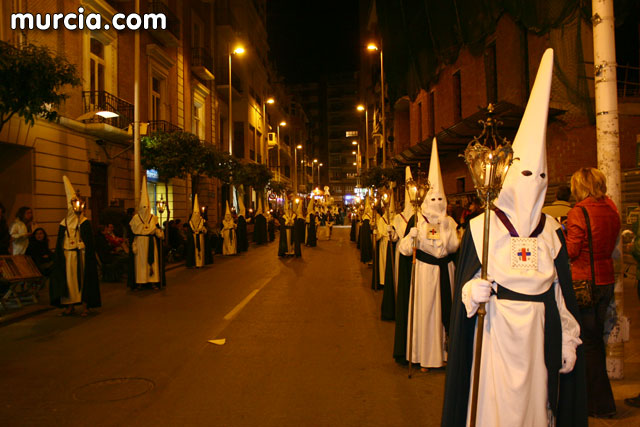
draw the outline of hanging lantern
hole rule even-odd
[[[163,196],[161,194],[161,197],[159,201],[156,201],[156,205],[158,213],[162,214],[165,210],[166,206],[166,202],[163,200]]]
[[[80,215],[84,210],[85,206],[85,201],[81,198],[79,190],[75,192],[77,193],[74,197],[70,202],[73,210],[76,215]]]

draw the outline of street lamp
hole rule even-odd
[[[312,166],[312,187],[315,183],[315,181],[314,176],[315,178],[314,171],[314,166],[318,163],[318,159],[313,159]]]
[[[300,144],[295,147],[294,152],[294,191],[296,195],[298,192],[298,170],[297,163],[298,165],[297,158],[297,151],[303,148]]]
[[[281,166],[280,157],[280,127],[284,127],[287,125],[286,121],[281,121],[277,126],[277,180],[280,181],[280,170]]]
[[[268,145],[267,140],[268,136],[266,118],[266,107],[268,103],[270,105],[275,103],[275,99],[273,97],[269,97],[263,105],[263,113],[262,117],[263,123],[263,137],[261,151],[263,158],[264,164],[269,165],[268,157]]]
[[[385,112],[385,101],[384,80],[383,57],[383,50],[374,43],[370,43],[367,45],[367,49],[371,52],[376,51],[380,51],[380,64],[381,72],[380,76],[381,80],[381,105],[382,127],[382,163],[383,167],[386,167],[386,135]]]
[[[364,111],[365,113],[365,145],[366,165],[367,170],[369,167],[369,151],[368,130],[368,109],[363,105],[361,104],[357,106],[357,111],[361,112]],[[354,141],[354,146],[358,143]]]
[[[228,94],[229,98],[228,105],[229,109],[228,120],[229,120],[228,127],[229,153],[233,155],[233,129],[232,106],[232,55],[241,55],[245,53],[244,47],[238,45],[232,52],[230,44],[228,44]]]
[[[156,201],[156,206],[158,214],[159,212],[160,222],[160,227],[163,228],[162,219],[163,212],[165,211],[166,203],[163,199],[163,195],[161,195],[161,197],[159,201]]]
[[[321,183],[320,172],[320,167],[324,166],[323,165],[323,163],[319,163],[318,166],[318,184],[320,187]]]

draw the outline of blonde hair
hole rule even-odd
[[[595,199],[599,200],[605,197],[607,189],[606,184],[606,179],[603,173],[595,168],[588,167],[580,169],[573,174],[571,178],[571,193],[575,196],[577,201],[581,201],[591,196]]]

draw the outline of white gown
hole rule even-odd
[[[413,345],[411,359],[411,363],[420,363],[421,367],[432,368],[442,367],[446,359],[444,344],[445,340],[445,332],[441,317],[440,280],[440,267],[416,260],[416,276],[415,293],[409,302],[409,308],[415,299],[413,322]],[[419,220],[418,249],[437,258],[442,258],[456,251],[459,245],[455,221],[449,216],[445,217],[439,228],[440,239],[436,240],[427,239],[427,229],[429,225],[423,218],[421,214]],[[412,256],[413,239],[408,235],[400,240],[400,252],[406,256]],[[451,292],[453,298],[454,262],[448,264],[450,282],[445,288]],[[407,356],[409,353],[409,327],[407,333]]]
[[[542,302],[499,300],[493,295],[486,305],[478,398],[477,427],[500,427],[523,426],[535,427],[548,425],[547,402],[547,371],[544,359],[544,329],[545,309]],[[488,276],[497,283],[516,292],[532,295],[544,293],[553,285],[562,325],[562,342],[578,345],[580,329],[576,320],[566,308],[557,277],[554,262],[561,248],[561,243],[555,231],[559,228],[559,224],[548,215],[543,231],[538,237],[538,271],[514,270],[510,268],[510,234],[492,211],[490,223],[489,264]],[[484,213],[472,220],[470,225],[478,258],[482,256]],[[463,288],[461,298],[469,313],[474,314],[475,310],[467,288]],[[468,407],[470,411],[472,395],[470,391]]]
[[[133,241],[132,248],[134,255],[136,274],[136,283],[140,284],[145,283],[157,283],[161,281],[160,272],[160,260],[158,252],[158,245],[154,243],[154,261],[151,266],[148,262],[148,254],[150,237],[142,237],[148,235],[154,235],[160,239],[164,239],[164,232],[157,226],[158,220],[156,216],[151,215],[148,221],[144,222],[140,215],[135,215],[130,222],[131,229],[135,236]]]
[[[194,245],[194,249],[195,267],[204,267],[205,242],[205,238],[207,230],[204,224],[203,219],[197,224],[192,224],[190,221],[190,226],[193,232],[192,237]],[[197,239],[201,240],[200,241],[200,250],[198,250]]]
[[[83,266],[85,265],[84,261],[85,257],[85,245],[81,238],[80,231],[80,225],[87,219],[83,217],[77,229],[66,229],[63,245],[65,259],[66,277],[68,293],[68,297],[61,297],[60,302],[63,305],[78,304],[82,302],[82,279],[84,276],[84,269],[81,270],[81,278],[78,277],[77,262],[78,264],[79,256]],[[79,251],[74,250],[79,248]]]
[[[236,223],[232,219],[228,220],[224,219],[223,222],[222,237],[223,235],[223,255],[235,255],[237,252]]]

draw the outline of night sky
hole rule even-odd
[[[359,61],[359,43],[358,0],[267,0],[267,28],[271,57],[287,83],[317,81],[321,75],[335,72],[356,71]]]

